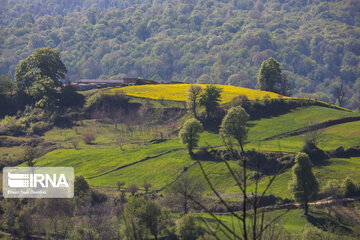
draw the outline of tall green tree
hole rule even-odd
[[[193,115],[197,120],[198,118],[197,113],[199,105],[200,96],[202,92],[202,90],[201,86],[197,85],[190,85],[188,89],[187,102],[187,108]]]
[[[176,228],[176,232],[179,240],[194,240],[199,239],[198,237],[202,236],[205,232],[203,228],[196,223],[196,221],[195,217],[190,214],[187,214],[183,216],[177,221]]]
[[[39,78],[38,78],[33,87],[30,94],[35,98],[36,102],[35,106],[42,108],[48,112],[53,112],[57,109],[59,101],[59,95],[56,89],[58,86],[52,79],[46,76],[45,77]]]
[[[197,120],[193,118],[188,120],[184,123],[184,124],[182,129],[180,130],[179,135],[180,138],[182,143],[186,145],[190,155],[192,156],[193,154],[192,150],[193,148],[198,146],[198,142],[200,137],[199,133],[203,132],[203,127],[201,123]]]
[[[175,182],[170,185],[170,188],[166,189],[166,201],[171,205],[182,212],[183,215],[189,213],[190,209],[196,205],[196,202],[201,202],[203,193],[205,189],[204,184],[201,178],[196,176],[190,176],[187,174],[182,174]]]
[[[277,92],[275,86],[275,85],[283,80],[282,76],[279,62],[275,60],[275,59],[271,57],[263,62],[260,68],[257,78],[258,78],[257,87],[261,90],[275,92]]]
[[[90,191],[90,187],[88,183],[84,177],[82,176],[84,175],[78,175],[80,176],[76,176],[74,182],[74,195],[77,197],[83,197]]]
[[[0,95],[6,95],[10,94],[11,97],[13,94],[13,90],[14,84],[11,79],[10,74],[6,74],[8,75],[2,75],[0,78]]]
[[[35,84],[37,80],[43,79],[45,77],[49,77],[53,82],[53,86],[59,87],[63,84],[59,81],[65,77],[67,70],[64,64],[61,60],[58,51],[54,49],[48,48],[40,48],[35,50],[32,54],[18,64],[15,74],[15,80],[18,90],[22,91],[26,90],[30,94],[31,89]]]
[[[248,130],[246,126],[246,124],[249,119],[249,114],[240,106],[236,106],[238,107],[232,107],[224,118],[221,124],[220,133],[222,138],[226,145],[231,146],[232,146],[232,139],[235,139],[238,143],[241,148],[241,151],[244,152],[243,146],[246,143]]]
[[[213,115],[221,100],[221,95],[222,89],[217,87],[214,85],[207,85],[204,92],[201,96],[200,101],[200,105],[204,106],[208,117]]]
[[[125,228],[124,230],[127,237],[132,240],[137,240],[148,239],[146,236],[148,230],[153,236],[157,240],[160,232],[160,224],[162,220],[163,215],[160,206],[151,200],[147,200],[143,198],[132,197],[126,205],[125,209],[123,213],[123,217]]]
[[[147,200],[146,200],[141,209],[140,214],[141,221],[144,225],[154,237],[155,240],[157,240],[160,232],[160,227],[163,214],[162,213],[160,206],[153,201]]]
[[[295,164],[293,168],[293,180],[290,186],[295,201],[299,203],[304,207],[306,216],[308,213],[308,206],[309,202],[316,200],[317,194],[319,190],[318,183],[312,171],[312,163],[309,158],[307,154],[303,153],[298,153],[295,159]]]

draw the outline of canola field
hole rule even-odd
[[[137,97],[156,99],[170,100],[175,101],[186,101],[188,88],[189,88],[190,84],[155,84],[151,85],[141,85],[131,86],[120,88],[112,88],[105,93],[114,94],[119,91],[125,92],[127,95]],[[215,85],[218,87],[223,89],[222,94],[222,103],[227,103],[232,101],[234,97],[241,95],[246,95],[249,100],[262,99],[267,96],[271,98],[288,98],[272,92],[263,91],[240,87],[228,85]],[[199,84],[203,89],[208,85],[205,84]]]

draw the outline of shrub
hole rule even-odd
[[[40,135],[44,133],[45,132],[50,129],[51,126],[52,125],[43,121],[39,121],[41,122],[38,122],[31,124],[31,132],[34,134]]]
[[[343,185],[344,189],[344,193],[345,197],[352,197],[357,195],[358,194],[356,186],[352,180],[351,178],[347,177],[344,181]]]
[[[91,190],[91,204],[94,205],[103,203],[107,201],[107,195],[103,193],[99,192],[95,190]]]
[[[96,138],[95,137],[93,134],[88,133],[84,135],[83,138],[84,143],[89,144],[90,144],[94,141],[95,141]]]
[[[131,186],[130,184],[126,190],[128,192],[132,194],[133,195],[138,192],[138,186],[135,184],[131,184]]]
[[[248,107],[249,103],[249,100],[247,96],[243,94],[242,94],[238,96],[233,98],[232,102],[231,103],[233,107],[239,106],[244,107],[242,108]]]
[[[75,177],[74,186],[74,195],[81,198],[82,197],[86,195],[90,189],[90,187],[88,183],[85,178],[81,175]]]
[[[99,104],[103,96],[103,93],[101,92],[96,92],[96,93],[87,98],[86,102],[84,106],[87,109],[89,109],[98,104]]]
[[[26,128],[25,124],[21,122],[22,121],[16,119],[16,116],[5,116],[4,119],[2,119],[0,123],[0,127],[2,128],[10,134],[8,135],[20,135],[24,133],[24,131]]]
[[[31,147],[27,147],[24,152],[22,157],[22,161],[27,163],[26,164],[30,167],[33,167],[34,166],[34,162],[33,161],[36,157],[37,153],[36,149]]]
[[[77,92],[75,87],[70,84],[67,84],[66,86],[62,88],[60,98],[60,105],[66,108],[67,107],[81,107],[84,103],[84,96],[78,93]]]
[[[329,159],[329,158],[328,154],[324,151],[320,149],[310,141],[306,141],[306,139],[303,147],[301,151],[307,154],[312,162],[313,163],[315,164],[319,163],[324,160]]]
[[[179,239],[180,240],[196,240],[196,239],[204,234],[204,229],[197,225],[194,217],[190,214],[186,214],[181,218],[177,221],[176,232]]]
[[[72,145],[74,149],[78,149],[78,141],[75,141],[71,142]]]
[[[341,187],[338,181],[333,179],[327,182],[323,191],[323,195],[324,193],[326,197],[327,197],[331,196],[336,197],[340,196],[342,194],[341,191]]]
[[[123,181],[118,181],[117,184],[117,190],[120,191],[121,189],[125,184],[125,182]]]

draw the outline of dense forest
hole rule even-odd
[[[334,95],[339,89],[346,94],[345,107],[360,108],[360,2],[356,0],[325,1],[321,0],[223,0],[219,1],[201,0],[2,0],[0,8],[0,75],[9,73],[13,76],[18,62],[32,53],[36,48],[47,47],[57,48],[68,70],[67,78],[74,81],[80,78],[106,78],[117,79],[125,76],[159,80],[172,80],[193,83],[220,83],[255,88],[260,65],[266,59],[273,57],[280,62],[283,72],[287,74],[293,87],[293,95],[311,97],[333,103],[337,102]]]

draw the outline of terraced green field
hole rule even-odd
[[[162,191],[183,174],[187,174],[198,177],[198,181],[204,181],[203,174],[197,162],[190,158],[185,147],[176,136],[177,132],[173,129],[171,134],[167,134],[165,126],[139,126],[133,125],[131,131],[127,131],[127,126],[120,124],[117,131],[114,130],[114,123],[110,121],[84,120],[77,123],[74,127],[66,129],[55,128],[45,133],[44,139],[57,144],[61,148],[36,159],[35,166],[73,166],[76,174],[82,174],[92,186],[110,193],[115,193],[116,183],[123,180],[127,185],[134,184],[140,186],[147,182],[152,184],[152,189]],[[327,107],[315,106],[305,106],[293,110],[286,114],[249,122],[248,142],[244,150],[296,152],[300,150],[303,144],[304,134],[287,137],[266,139],[303,128],[310,124],[322,123],[331,120],[360,116],[359,113]],[[340,182],[347,176],[352,177],[356,182],[360,182],[360,156],[351,158],[338,158],[330,159],[321,166],[315,166],[313,170],[321,187],[330,179],[334,179]],[[320,144],[320,149],[331,150],[341,146],[346,148],[360,144],[360,120],[331,126],[323,129],[323,140]],[[219,162],[202,160],[202,164],[207,174],[217,190],[228,200],[237,201],[241,196],[240,192],[223,162]],[[304,225],[309,223],[303,216],[302,210],[296,209],[290,211],[282,220],[283,227],[289,232],[295,235],[302,231]],[[292,198],[288,186],[292,176],[292,170],[288,169],[279,175],[270,188],[267,193],[284,198]],[[198,147],[225,148],[218,132],[202,132]],[[95,134],[96,138],[93,144],[83,144],[82,137],[87,133]],[[172,107],[172,103],[155,100],[151,100],[153,107],[160,108]],[[337,221],[321,212],[311,214],[320,221]],[[259,182],[259,192],[263,191],[270,178],[264,175]],[[228,214],[222,214],[221,219],[227,226],[232,226],[233,219]],[[14,154],[23,148],[15,147],[13,148],[0,148],[0,153],[7,152]],[[215,197],[206,183],[205,195],[211,198]],[[254,184],[250,179],[247,192],[255,192]],[[121,135],[126,142],[120,146],[115,139]],[[235,169],[241,169],[236,161],[229,161],[230,165]],[[188,115],[179,120],[175,129],[179,129]],[[271,218],[283,210],[278,210],[267,213]],[[132,97],[131,101],[140,102],[147,99]],[[212,220],[208,214],[200,214],[200,216],[210,221]],[[161,137],[165,136],[163,140],[157,143],[150,142]],[[79,143],[76,150],[73,145],[74,142]],[[340,227],[341,223],[336,222]]]
[[[182,172],[185,167],[189,167],[187,174],[202,176],[200,169],[190,157],[177,137],[161,143],[137,146],[127,146],[123,151],[111,143],[111,139],[105,131],[102,136],[99,130],[100,135],[94,145],[80,145],[80,150],[70,149],[62,149],[51,152],[36,160],[36,166],[73,166],[76,174],[83,174],[89,181],[91,185],[99,187],[115,187],[117,181],[125,181],[127,185],[133,183],[141,185],[146,181],[151,183],[155,189],[162,189],[175,180]],[[310,115],[312,121],[317,123],[347,117],[358,116],[358,113],[342,111],[330,108],[315,106],[297,108],[288,114],[249,122],[249,142],[245,149],[259,149],[265,151],[284,151],[295,152],[299,151],[303,143],[303,135],[265,141],[262,139],[304,127],[308,122]],[[360,133],[360,121],[332,126],[324,130],[324,144],[320,146],[326,149],[333,149],[339,146],[349,147],[358,144]],[[324,182],[331,178],[341,179],[345,176],[352,176],[355,180],[360,179],[356,171],[360,166],[360,162],[358,158],[348,159],[331,159],[328,165],[316,168],[315,172],[320,182]],[[203,165],[212,180],[216,183],[217,187],[229,195],[238,192],[223,162],[204,161]],[[268,193],[287,198],[291,197],[288,188],[288,183],[291,178],[291,169],[279,176]],[[218,133],[211,132],[203,132],[198,147],[215,146],[221,148],[223,144]],[[61,143],[63,136],[59,137],[56,131],[62,131],[76,137],[73,129],[66,130],[51,130],[45,137],[54,139]],[[260,183],[260,191],[266,184],[268,179],[264,178]],[[236,162],[232,162],[233,166],[237,166]],[[77,131],[84,131],[85,127]],[[253,190],[249,187],[249,192]]]

